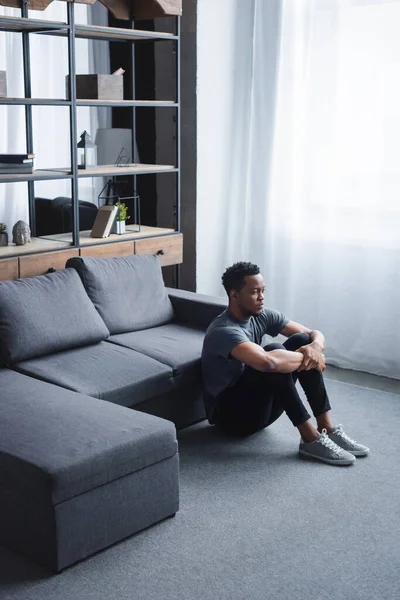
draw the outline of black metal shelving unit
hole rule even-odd
[[[181,155],[180,132],[180,17],[174,17],[176,24],[175,28],[176,34],[134,29],[134,21],[127,21],[131,27],[108,27],[92,25],[81,25],[75,23],[73,2],[67,2],[67,22],[53,22],[28,17],[28,0],[21,0],[21,17],[10,17],[0,16],[0,32],[18,32],[22,34],[22,46],[24,69],[24,98],[0,98],[0,105],[25,105],[26,139],[26,148],[28,153],[34,153],[33,139],[32,106],[55,106],[69,107],[69,120],[71,159],[71,169],[39,169],[28,175],[0,175],[0,183],[27,182],[30,224],[33,237],[36,233],[35,222],[34,181],[61,179],[70,179],[73,211],[72,247],[79,247],[78,179],[82,177],[90,177],[128,175],[136,176],[146,174],[175,173],[177,178],[175,211],[176,215],[176,230],[172,233],[180,233],[181,198],[180,193],[180,161]],[[135,141],[136,110],[142,107],[173,108],[176,112],[176,149],[175,166],[144,165],[122,171],[120,167],[106,169],[78,170],[77,163],[77,110],[79,106],[118,107],[131,107],[133,112],[133,145]],[[134,69],[134,44],[146,41],[169,41],[175,45],[176,69],[176,95],[173,101],[135,100],[135,85],[132,86],[132,100],[114,101],[76,99],[76,89],[75,40],[79,38],[119,42],[132,44],[133,65]],[[67,37],[68,41],[69,99],[44,99],[31,97],[31,75],[29,38],[30,34],[60,36]],[[179,288],[179,265],[177,265],[176,276],[176,283]],[[51,248],[43,251],[50,252]]]

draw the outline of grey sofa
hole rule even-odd
[[[129,257],[70,259],[65,270],[37,277],[0,283],[0,543],[25,554],[53,571],[58,571],[160,520],[176,514],[179,504],[179,464],[176,430],[204,418],[200,361],[201,348],[206,326],[226,307],[222,300],[164,287],[158,259],[150,254]]]

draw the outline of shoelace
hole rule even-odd
[[[316,441],[331,450],[336,454],[339,455],[339,453],[343,450],[334,442],[328,437],[327,430],[323,429],[320,436]]]
[[[334,433],[344,440],[345,441],[350,444],[355,445],[357,444],[357,442],[351,438],[345,433],[341,424],[338,424],[336,428],[335,429]]]

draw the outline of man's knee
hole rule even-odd
[[[286,349],[284,345],[279,343],[274,343],[271,343],[265,346],[264,347],[263,349],[268,352],[269,351],[280,349],[286,350],[284,349]]]
[[[311,338],[310,334],[306,333],[296,333],[291,336],[285,341],[284,345],[285,349],[291,351],[296,350],[302,346],[306,345],[311,343]]]

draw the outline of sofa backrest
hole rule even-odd
[[[67,267],[75,268],[81,276],[82,281],[89,296],[108,328],[111,334],[117,334],[141,330],[165,324],[172,320],[174,316],[173,308],[163,281],[159,259],[154,255],[144,254],[111,258],[72,258],[67,261]]]
[[[6,365],[75,347],[93,344],[106,339],[109,335],[109,331],[91,302],[77,273],[69,268],[57,272],[30,278],[0,282],[0,364]]]

